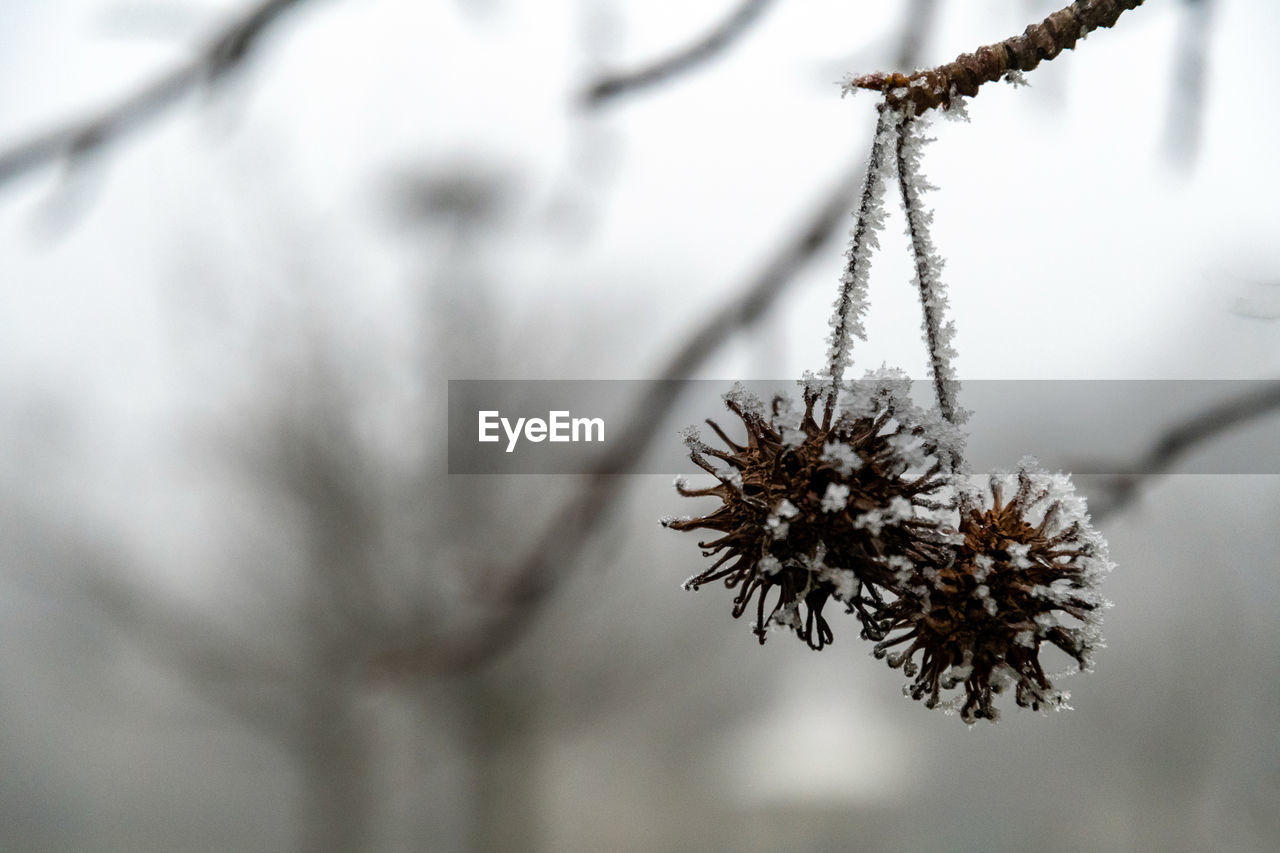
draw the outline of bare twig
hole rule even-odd
[[[1111,496],[1109,500],[1096,502],[1092,506],[1095,519],[1118,511],[1136,500],[1139,486],[1147,477],[1167,472],[1191,450],[1246,422],[1280,411],[1280,382],[1273,382],[1239,397],[1208,408],[1167,429],[1148,450],[1131,465],[1130,472],[1110,479],[1106,487]]]
[[[301,4],[305,0],[266,0],[252,6],[215,33],[191,59],[157,77],[117,102],[86,118],[76,119],[0,150],[0,185],[50,162],[61,160],[74,162],[101,150],[151,121],[193,89],[219,83],[234,69],[242,65],[259,42],[262,35],[290,9]]]
[[[1079,40],[1094,30],[1113,26],[1123,12],[1140,6],[1145,0],[1079,0],[1052,14],[1040,23],[1028,26],[1023,34],[960,56],[951,63],[909,74],[896,73],[876,73],[850,78],[845,84],[846,90],[867,89],[882,92],[888,105],[897,110],[917,115],[938,107],[948,108],[955,96],[973,96],[984,83],[995,81],[1010,73],[1033,70],[1042,61],[1051,60],[1064,50],[1073,48]]]
[[[713,30],[701,39],[672,55],[637,70],[606,75],[589,86],[583,96],[586,107],[595,108],[620,95],[667,81],[713,58],[749,29],[772,0],[744,0],[733,12]]]

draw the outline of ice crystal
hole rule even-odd
[[[829,483],[821,501],[821,508],[824,512],[833,513],[842,511],[845,507],[848,500],[850,490],[848,485]]]
[[[1016,69],[1011,69],[1007,71],[1002,79],[1015,88],[1027,87],[1030,85],[1023,72]]]

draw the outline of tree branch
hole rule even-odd
[[[266,0],[252,6],[215,33],[198,53],[185,63],[148,82],[124,98],[89,117],[71,121],[0,150],[0,185],[50,162],[60,160],[73,162],[101,150],[154,119],[194,88],[218,84],[235,68],[243,64],[259,42],[261,35],[291,9],[305,0]]]
[[[1205,109],[1205,95],[1206,73],[1210,53],[1209,44],[1212,30],[1213,0],[1184,0],[1184,8],[1180,25],[1179,46],[1176,63],[1172,77],[1173,91],[1165,132],[1166,151],[1181,166],[1190,165],[1195,158],[1200,144],[1201,126]]]
[[[1177,461],[1198,445],[1205,443],[1234,428],[1256,418],[1280,411],[1280,382],[1273,382],[1239,397],[1210,407],[1168,428],[1131,467],[1131,473],[1122,474],[1108,482],[1105,489],[1112,494],[1110,500],[1093,509],[1094,518],[1099,518],[1112,514],[1136,500],[1138,487],[1146,477],[1168,472]]]
[[[744,0],[734,12],[703,38],[672,55],[637,70],[606,75],[589,86],[582,97],[587,108],[596,108],[620,95],[664,82],[713,58],[749,29],[772,0]]]
[[[882,92],[890,108],[915,116],[937,107],[948,108],[956,96],[975,96],[981,85],[1000,79],[1009,73],[1033,70],[1042,61],[1052,60],[1064,50],[1074,48],[1077,42],[1095,29],[1112,27],[1123,12],[1141,6],[1145,0],[1079,0],[1052,14],[1040,23],[1028,26],[1023,34],[960,56],[951,63],[907,75],[900,73],[876,73],[854,77],[844,83],[846,93],[860,88]]]

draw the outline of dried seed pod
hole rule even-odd
[[[1039,659],[1046,642],[1069,655],[1082,671],[1091,667],[1092,651],[1100,645],[1099,618],[1107,604],[1097,589],[1103,575],[1111,569],[1105,542],[1091,527],[1085,505],[1065,475],[1041,472],[1029,458],[1012,474],[992,474],[987,491],[962,493],[958,528],[944,560],[932,566],[920,565],[899,598],[881,611],[881,626],[889,636],[876,645],[874,654],[914,679],[903,691],[931,707],[956,708],[967,723],[999,716],[992,696],[1012,682],[1017,705],[1034,709],[1063,707],[1067,694],[1055,690]],[[963,700],[942,701],[941,692],[963,685]]]
[[[692,460],[719,481],[706,489],[691,489],[678,480],[681,495],[719,497],[721,505],[703,517],[665,520],[664,525],[680,531],[706,529],[722,535],[700,544],[706,556],[720,555],[713,565],[684,584],[691,590],[720,579],[737,593],[732,603],[735,619],[756,599],[757,619],[754,630],[763,644],[770,623],[789,628],[816,650],[833,641],[832,629],[821,611],[833,597],[861,616],[865,630],[875,630],[871,616],[885,606],[885,591],[893,591],[938,540],[938,524],[931,514],[941,506],[940,495],[946,485],[936,440],[902,390],[905,381],[895,376],[858,386],[850,406],[837,417],[825,410],[821,423],[815,416],[815,404],[831,387],[813,380],[805,385],[803,413],[792,412],[787,398],[775,397],[767,415],[763,403],[738,387],[725,396],[727,406],[747,428],[746,444],[736,442],[712,421],[707,421],[728,449],[718,450],[703,443],[692,429],[685,434]]]

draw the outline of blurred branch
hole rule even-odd
[[[658,428],[676,404],[678,384],[666,380],[686,379],[736,332],[758,321],[775,302],[803,266],[837,235],[848,214],[860,186],[865,157],[859,157],[855,165],[813,212],[805,225],[780,249],[732,300],[690,334],[649,386],[651,390],[639,400],[623,423],[630,424],[611,452],[547,526],[545,531],[510,573],[503,589],[492,590],[486,600],[493,606],[487,624],[462,636],[432,636],[428,639],[408,640],[376,657],[375,669],[400,674],[432,675],[443,671],[465,671],[481,664],[515,642],[536,616],[538,602],[552,589],[562,566],[576,559],[595,530],[624,494],[613,476],[629,470],[655,440]]]
[[[1176,462],[1194,448],[1254,419],[1280,411],[1280,382],[1273,382],[1258,390],[1210,407],[1167,429],[1141,457],[1129,467],[1132,472],[1111,477],[1104,488],[1110,499],[1092,505],[1095,519],[1111,515],[1136,501],[1138,488],[1146,477],[1168,472]]]
[[[590,85],[582,97],[587,108],[596,108],[620,95],[665,82],[713,58],[746,32],[768,6],[771,0],[743,0],[737,8],[713,30],[701,39],[672,55],[636,70],[605,75]]]
[[[102,150],[156,118],[190,91],[200,86],[212,87],[222,82],[232,70],[242,65],[259,43],[262,35],[290,9],[301,4],[305,0],[266,0],[250,7],[215,33],[191,60],[151,80],[129,95],[93,115],[71,121],[0,150],[0,185],[50,162],[61,160],[72,163]]]
[[[559,578],[562,567],[578,557],[603,519],[615,508],[624,493],[614,476],[629,469],[648,449],[677,400],[677,384],[669,381],[650,382],[650,391],[638,401],[625,421],[629,426],[613,450],[553,518],[542,535],[512,569],[504,586],[487,599],[493,606],[483,625],[459,634],[423,631],[420,625],[405,632],[397,644],[384,650],[370,662],[375,672],[418,677],[474,669],[514,644],[534,621],[540,603]],[[837,236],[850,213],[864,174],[866,154],[860,154],[837,185],[814,207],[807,221],[720,310],[694,329],[657,375],[658,380],[684,380],[738,332],[758,321],[797,277],[798,272]],[[896,59],[900,67],[910,67],[923,40],[921,29],[930,25],[937,0],[913,0],[904,24],[902,47]]]
[[[1166,147],[1171,157],[1182,166],[1193,163],[1198,151],[1204,110],[1206,71],[1208,60],[1213,0],[1185,0],[1180,28],[1179,47],[1173,78],[1173,95],[1166,127]]]
[[[913,66],[923,51],[924,42],[932,28],[939,0],[910,0],[910,4],[905,14],[905,22],[897,56],[894,63],[895,67],[904,71],[914,70]]]

